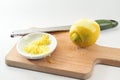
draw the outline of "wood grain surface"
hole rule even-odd
[[[57,47],[50,57],[47,57],[43,59],[33,60],[27,59],[22,56],[18,53],[16,49],[16,44],[9,52],[7,56],[6,54],[6,63],[7,65],[16,67],[28,69],[32,70],[45,72],[55,74],[71,77],[76,78],[80,78],[85,79],[89,78],[91,74],[95,64],[99,63],[109,65],[116,66],[120,67],[120,49],[118,48],[113,48],[100,46],[95,44],[89,47],[85,48],[80,48],[73,44],[69,38],[69,33],[67,32],[55,32],[50,34],[53,34],[56,38],[58,43]]]

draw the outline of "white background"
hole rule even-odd
[[[11,32],[15,30],[28,28],[33,27],[37,27],[35,26],[41,27],[58,26],[63,25],[72,24],[76,21],[82,18],[99,19],[112,19],[116,20],[120,23],[119,18],[120,20],[120,1],[118,0],[0,0],[0,48],[0,80],[76,80],[78,79],[66,77],[50,74],[39,72],[22,69],[7,66],[5,63],[5,57],[9,51],[19,39],[21,37],[11,38],[10,37]],[[88,80],[120,80],[120,67],[116,67],[98,64],[94,67],[92,75]],[[96,43],[100,45],[111,47],[120,48],[120,25],[119,25],[115,28],[103,31],[101,31],[100,37]]]

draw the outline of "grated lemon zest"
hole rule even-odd
[[[43,53],[49,52],[50,49],[49,49],[48,45],[51,43],[48,35],[47,34],[43,34],[40,39],[33,41],[30,43],[24,46],[24,51],[29,54],[35,55]]]

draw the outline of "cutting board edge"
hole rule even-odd
[[[29,70],[40,72],[42,72],[50,74],[52,73],[52,74],[61,76],[74,78],[79,79],[87,79],[91,76],[91,72],[93,71],[87,73],[81,74],[83,73],[70,72],[71,71],[59,70],[57,68],[57,70],[53,68],[54,69],[47,67],[47,68],[44,66],[36,67],[35,68],[33,64],[33,66],[28,64],[20,63],[10,60],[8,60],[9,56],[8,54],[5,59],[6,66],[7,65],[13,67],[24,69]],[[21,64],[22,64],[22,65],[21,66]],[[24,65],[24,66],[23,67],[23,65]],[[46,71],[46,69],[47,69],[47,70]]]

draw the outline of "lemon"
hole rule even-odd
[[[92,20],[88,19],[82,19],[76,22],[76,23],[71,26],[69,33],[70,38],[72,41],[74,43],[78,46],[84,48],[89,46],[95,43],[99,36],[100,32],[100,28],[99,24]]]

